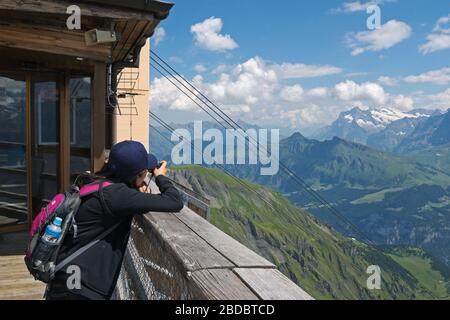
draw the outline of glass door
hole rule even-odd
[[[26,143],[27,138],[26,113],[26,100],[27,90],[25,74],[14,72],[0,72],[0,230],[12,230],[27,226],[28,218],[28,197]]]
[[[59,120],[60,109],[58,77],[54,74],[40,74],[31,74],[30,92],[31,110],[30,109],[31,117],[31,178],[32,216],[34,217],[43,205],[47,203],[58,192],[59,154],[59,143],[60,139]]]
[[[70,175],[90,170],[91,164],[91,78],[86,76],[77,76],[54,72],[12,72],[0,71],[0,233],[19,230],[26,230],[37,213],[52,197],[70,184]]]

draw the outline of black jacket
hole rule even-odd
[[[76,214],[77,235],[74,239],[72,232],[68,234],[60,250],[57,262],[59,262],[80,248],[92,241],[106,230],[119,222],[120,224],[112,233],[68,264],[78,266],[81,272],[81,289],[68,289],[66,283],[67,279],[70,275],[66,273],[66,267],[56,274],[49,286],[47,296],[51,299],[69,297],[77,295],[91,299],[109,299],[114,291],[129,237],[132,219],[134,215],[143,214],[150,211],[167,212],[179,212],[183,207],[182,198],[178,191],[172,184],[169,179],[163,176],[156,177],[156,183],[160,190],[161,194],[146,194],[130,188],[122,183],[113,184],[103,189],[103,196],[110,213],[104,211],[98,192],[85,198]]]

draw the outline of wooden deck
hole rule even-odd
[[[18,232],[16,233],[0,234],[0,300],[38,300],[43,298],[43,294],[46,286],[41,282],[35,281],[28,271],[23,260],[27,239],[27,234],[24,232]]]

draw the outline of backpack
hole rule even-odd
[[[43,207],[33,221],[30,233],[30,238],[24,260],[29,271],[35,279],[43,282],[48,283],[54,278],[55,274],[75,258],[112,232],[120,223],[116,224],[104,232],[92,241],[76,251],[72,254],[56,265],[58,254],[65,237],[71,229],[75,238],[77,235],[77,227],[75,217],[83,198],[94,193],[99,192],[102,207],[106,212],[110,212],[106,205],[103,196],[103,188],[112,184],[112,182],[106,181],[101,182],[95,182],[84,186],[80,189],[75,183],[69,192],[58,194],[51,200],[49,204]],[[45,232],[47,226],[51,224],[56,217],[62,218],[61,230],[61,234],[56,243],[52,245],[44,244],[41,240]],[[41,259],[45,256],[45,262]]]

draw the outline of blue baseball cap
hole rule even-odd
[[[118,177],[126,181],[130,181],[134,178],[141,172],[146,169],[150,171],[154,170],[159,164],[157,159],[153,154],[149,154],[142,143],[135,141],[128,140],[115,144],[112,148],[109,155],[108,165],[108,169]]]

